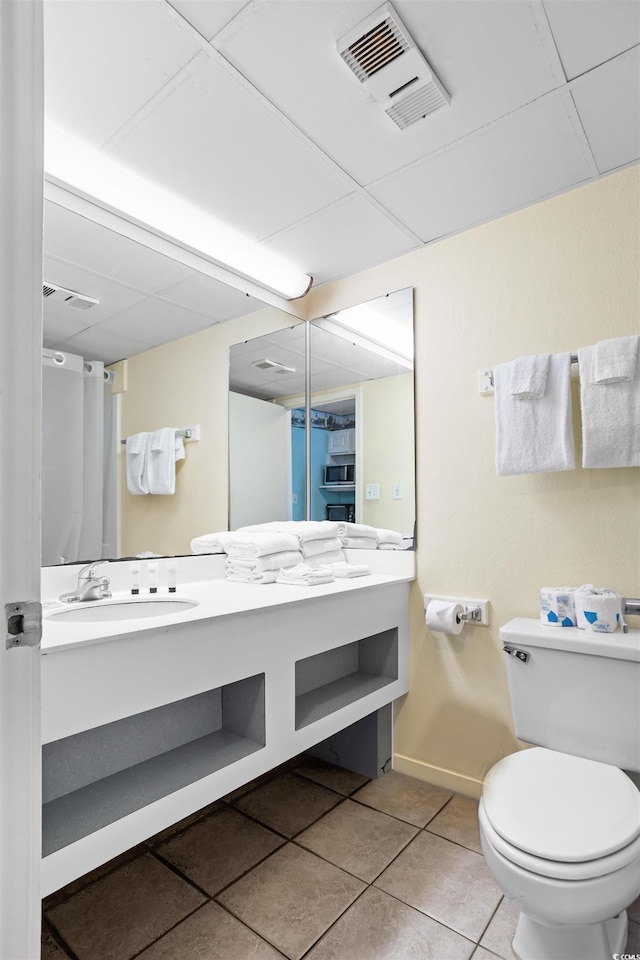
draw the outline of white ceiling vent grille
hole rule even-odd
[[[296,372],[295,368],[287,366],[276,361],[266,358],[261,360],[253,361],[252,365],[261,370],[268,370],[276,374],[292,373]]]
[[[342,58],[353,73],[399,128],[403,129],[450,103],[450,97],[423,56],[390,3],[386,3],[337,42],[337,48]]]
[[[87,310],[101,302],[98,300],[52,284],[43,283],[43,298],[50,299],[54,302],[60,302],[76,309]]]

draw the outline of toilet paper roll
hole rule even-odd
[[[542,587],[540,593],[540,616],[541,622],[547,625],[563,627],[571,627],[576,626],[576,616],[574,600],[575,588],[567,587],[558,588],[554,587]]]
[[[610,633],[616,631],[620,619],[621,607],[621,597],[612,590],[595,588],[590,584],[585,584],[576,591],[575,599],[577,626],[581,629],[602,633]]]
[[[426,610],[425,617],[426,624],[429,629],[433,631],[454,635],[460,634],[464,626],[464,621],[459,618],[466,608],[461,604],[456,604],[437,600],[433,600],[428,603]]]

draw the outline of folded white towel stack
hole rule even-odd
[[[606,379],[596,382],[597,350],[607,342],[595,346],[578,349],[582,416],[583,468],[633,467],[640,466],[640,373],[640,365],[635,358],[633,379]],[[622,366],[617,359],[610,364],[603,362],[599,373],[611,373],[613,369],[621,370]],[[622,338],[622,340],[637,341],[636,337]],[[638,357],[631,349],[632,356]],[[627,365],[627,373],[632,366]]]
[[[634,380],[640,342],[640,334],[631,336],[621,337],[599,342],[595,345],[594,382],[600,384]]]
[[[276,531],[282,533],[291,533],[298,537],[301,543],[312,540],[335,538],[339,537],[339,523],[332,521],[275,521],[262,524],[251,525],[240,528],[242,532],[269,531]]]
[[[149,435],[146,469],[150,494],[171,495],[175,493],[175,461],[185,458],[184,443],[176,428],[167,427],[156,431]]]
[[[550,356],[545,395],[535,399],[515,399],[511,394],[512,363],[498,364],[494,371],[496,431],[496,472],[502,476],[566,470],[575,468],[575,459],[571,412],[570,369],[570,353],[563,353]]]
[[[127,438],[125,448],[127,489],[133,495],[144,495],[149,493],[148,479],[146,473],[146,464],[149,433],[141,432]]]
[[[304,561],[310,566],[316,568],[322,566],[345,561],[345,555],[343,549],[336,549],[309,557],[304,558]]]
[[[227,544],[231,542],[236,535],[234,532],[224,531],[216,533],[205,534],[193,539],[191,542],[190,547],[193,554],[216,554],[225,553]]]
[[[245,583],[258,583],[263,584],[276,582],[280,571],[241,571],[237,572],[232,569],[227,569],[225,577],[229,581]]]
[[[336,551],[342,549],[342,541],[338,538],[324,538],[322,539],[302,541],[301,546],[302,552],[305,559]]]
[[[374,537],[341,537],[342,546],[346,549],[365,549],[376,550],[378,546],[378,540]]]
[[[299,551],[299,539],[291,534],[280,533],[273,531],[264,531],[246,532],[242,529],[234,532],[227,542],[225,548],[229,557],[240,558],[250,558],[261,557],[286,551]]]
[[[408,550],[413,548],[414,542],[412,537],[403,537],[400,542],[378,542],[378,550]]]
[[[340,533],[340,537],[359,538],[377,538],[377,529],[372,526],[344,521],[346,522],[339,522]]]
[[[333,573],[336,578],[350,578],[368,575],[372,573],[371,567],[365,564],[353,563],[342,561],[344,562],[331,563],[330,566]]]
[[[545,353],[544,355],[536,355],[519,358],[512,362],[511,367],[510,392],[511,396],[518,399],[533,399],[543,397],[545,393],[546,387],[550,355]]]
[[[232,570],[236,573],[241,573],[247,571],[252,573],[270,571],[277,571],[283,568],[294,566],[303,561],[302,554],[298,551],[285,551],[250,559],[245,559],[234,557],[229,555],[226,565],[226,570]]]
[[[378,545],[386,544],[389,545],[400,546],[404,538],[402,534],[393,530],[382,528],[376,528],[376,537]]]
[[[277,577],[277,583],[293,585],[310,586],[330,582],[334,580],[334,574],[330,567],[326,566],[315,568],[303,562],[293,567],[280,571]]]

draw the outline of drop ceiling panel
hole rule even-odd
[[[107,330],[103,330],[100,326],[89,331],[84,331],[55,345],[57,348],[80,355],[89,360],[101,360],[106,364],[112,363],[147,350],[153,345],[128,336],[119,336],[115,338],[113,334]]]
[[[159,294],[162,298],[171,301],[189,309],[211,317],[211,322],[218,322],[251,313],[264,307],[262,302],[204,274],[194,273],[188,278],[161,290]]]
[[[592,175],[592,165],[579,138],[581,132],[573,104],[567,94],[551,96],[449,149],[371,187],[372,193],[422,236],[426,242],[496,217],[578,184]]]
[[[344,196],[350,189],[344,180],[220,66],[201,54],[197,70],[191,71],[187,81],[175,89],[119,143],[113,152],[114,158],[144,174],[153,171],[153,180],[256,241]]]
[[[572,85],[572,94],[599,170],[605,172],[640,158],[640,46],[632,51],[592,71]]]
[[[86,329],[87,324],[80,311],[76,311],[76,318],[71,318],[58,316],[48,311],[45,304],[43,312],[43,345],[46,347],[55,347],[62,342]]]
[[[367,184],[457,139],[563,83],[564,76],[541,6],[535,3],[464,0],[432,0],[420,3],[400,0],[393,3],[412,36],[450,94],[452,104],[401,132],[376,103],[368,102],[363,88],[337,54],[336,39],[363,20],[379,3],[322,1],[257,4],[254,15],[222,42],[221,51],[289,117],[360,183]],[[291,82],[291,77],[300,76],[300,82]]]
[[[163,3],[102,0],[81,3],[76,0],[46,0],[44,5],[45,57],[45,105],[48,119],[98,148],[110,137],[198,52],[199,47],[193,37],[163,7]]]
[[[152,293],[191,276],[193,271],[182,264],[50,201],[45,201],[44,249],[46,253],[78,265],[146,293]]]
[[[589,0],[583,3],[572,0],[545,0],[544,6],[567,77],[571,79],[610,59],[640,42],[640,5],[634,0]]]
[[[101,331],[110,332],[117,337],[123,335],[132,336],[139,340],[156,345],[170,340],[189,335],[212,325],[213,321],[209,317],[188,310],[178,305],[156,297],[147,299],[101,324]]]
[[[265,242],[264,246],[288,260],[305,251],[305,268],[309,267],[316,285],[353,274],[372,265],[392,259],[417,247],[416,241],[361,195],[354,194],[291,226]]]
[[[206,40],[210,40],[244,7],[248,6],[248,0],[217,0],[207,3],[200,0],[170,0],[172,6],[196,28]]]
[[[83,326],[88,327],[101,322],[144,300],[145,294],[72,264],[45,255],[43,266],[43,278],[45,283],[61,286],[100,301],[99,303],[82,312]],[[63,303],[52,301],[49,297],[43,300],[45,312],[55,316],[76,318],[82,311]]]

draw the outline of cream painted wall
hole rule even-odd
[[[228,529],[228,349],[230,345],[269,333],[298,322],[294,317],[270,307],[245,317],[210,327],[200,332],[129,358],[127,362],[127,390],[121,396],[121,437],[166,426],[185,427],[196,423],[201,425],[201,441],[185,443],[186,459],[177,463],[176,492],[173,496],[133,496],[127,492],[124,468],[124,446],[121,447],[121,555],[128,556],[147,550],[166,555],[190,553],[190,540],[201,534]]]
[[[611,337],[638,332],[640,312],[639,169],[634,167],[346,279],[311,291],[307,299],[311,318],[408,286],[414,286],[416,354],[418,578],[412,592],[412,629],[410,691],[397,711],[395,727],[395,769],[477,797],[485,773],[495,761],[518,746],[512,728],[499,626],[514,616],[537,616],[539,588],[544,584],[593,582],[636,597],[640,592],[640,490],[638,469],[583,470],[516,477],[495,476],[493,399],[477,393],[477,370],[527,354],[571,350]],[[424,628],[423,593],[490,598],[490,628],[467,626],[462,636],[441,640]],[[577,384],[574,380],[574,426],[580,461],[580,423]]]

